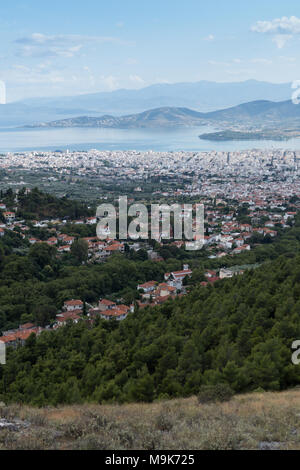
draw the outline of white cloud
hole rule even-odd
[[[62,74],[60,70],[54,69],[50,63],[42,63],[34,67],[27,67],[23,65],[17,64],[13,65],[6,73],[7,81],[14,83],[26,85],[31,84],[42,84],[53,83],[51,84],[64,83],[66,78]]]
[[[216,38],[215,37],[213,34],[209,34],[208,36],[203,38],[203,40],[208,41],[212,41]]]
[[[296,58],[294,57],[292,57],[280,56],[279,59],[284,61],[290,63],[294,64],[296,62]]]
[[[246,59],[234,58],[227,62],[212,60],[208,61],[209,64],[213,66],[218,66],[224,68],[230,67],[230,70],[226,71],[226,73],[234,75],[249,73],[253,74],[255,71],[251,69],[245,69],[245,67],[249,67],[253,64],[268,65],[272,65],[272,60],[264,58],[258,58]]]
[[[110,75],[108,76],[100,76],[100,79],[102,83],[108,91],[113,91],[119,88],[120,87],[119,83],[119,79],[117,77]]]
[[[288,35],[280,34],[282,35],[277,35],[272,38],[272,41],[277,45],[278,49],[282,49],[288,41],[289,40],[292,38],[292,35]]]
[[[272,62],[270,59],[260,58],[256,58],[244,60],[236,58],[231,61],[236,64],[242,64],[253,63],[257,64],[268,65],[272,64]]]
[[[42,46],[46,45],[61,46],[65,45],[66,42],[70,43],[83,42],[92,42],[126,44],[132,44],[132,41],[124,41],[119,38],[115,37],[107,36],[96,36],[74,35],[46,35],[39,33],[33,33],[33,34],[18,39],[13,42],[24,45],[25,44],[35,46]]]
[[[251,27],[251,31],[259,33],[268,34],[272,34],[273,36],[272,41],[277,45],[278,49],[282,49],[289,40],[295,35],[300,34],[300,18],[293,16],[289,17],[291,18],[285,17],[279,18],[268,21],[258,21]]]
[[[140,76],[136,75],[130,75],[129,78],[130,81],[137,84],[144,84],[145,82]]]
[[[18,52],[16,56],[29,58],[30,57],[36,58],[47,57],[56,57],[73,58],[82,48],[82,44],[77,46],[67,48],[53,47],[42,49],[38,49],[32,46],[23,46]]]
[[[290,34],[300,34],[300,18],[293,16],[289,17],[291,18],[285,17],[279,18],[268,21],[259,21],[254,25],[252,26],[251,30],[255,32],[263,33],[267,33],[283,35]]]
[[[168,84],[175,83],[165,78],[158,77],[154,79],[153,84]]]
[[[124,41],[116,37],[102,36],[65,35],[47,35],[39,33],[34,33],[32,34],[18,39],[14,41],[19,47],[16,55],[23,57],[58,57],[71,58],[78,54],[85,45],[92,44],[104,44],[106,43],[122,45],[132,45],[133,43],[129,41]]]
[[[272,60],[267,59],[263,58],[255,58],[250,60],[251,63],[255,63],[265,65],[270,65],[272,64]]]
[[[209,60],[208,62],[210,65],[219,66],[230,66],[230,63],[229,62],[225,62],[213,60]]]

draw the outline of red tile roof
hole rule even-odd
[[[102,300],[98,303],[106,306],[111,306],[116,305],[115,302],[109,301],[111,300],[104,299]]]
[[[64,305],[71,306],[76,306],[81,305],[82,307],[83,303],[81,300],[69,300],[71,301],[66,301],[65,300]]]

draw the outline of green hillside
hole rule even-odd
[[[291,343],[300,337],[300,257],[299,252],[300,228],[296,225],[275,248],[271,244],[269,254],[277,259],[264,263],[259,269],[247,271],[243,276],[221,281],[207,288],[198,286],[186,297],[170,301],[159,307],[140,310],[133,314],[120,324],[102,321],[92,328],[83,322],[54,331],[45,332],[37,339],[32,335],[25,347],[9,353],[8,364],[0,369],[0,399],[6,402],[18,402],[39,405],[56,405],[62,403],[152,401],[157,398],[185,397],[197,393],[202,384],[228,383],[235,392],[244,392],[262,388],[266,390],[281,390],[300,384],[300,368],[291,363]]]

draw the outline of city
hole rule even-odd
[[[132,202],[143,202],[166,201],[171,204],[181,199],[205,204],[205,233],[202,260],[234,259],[235,266],[227,267],[228,262],[216,269],[206,269],[201,284],[202,288],[221,279],[232,277],[254,267],[255,263],[240,263],[238,255],[249,252],[260,244],[271,243],[278,233],[291,228],[300,207],[299,157],[296,152],[274,151],[261,152],[254,150],[248,152],[195,154],[183,152],[179,153],[101,152],[95,150],[90,152],[8,154],[1,157],[0,171],[5,171],[6,184],[15,188],[16,194],[10,206],[5,205],[5,197],[0,203],[0,236],[4,237],[7,232],[13,232],[30,246],[43,243],[57,249],[57,256],[64,257],[72,252],[72,246],[77,239],[76,230],[84,226],[88,227],[92,236],[81,238],[86,246],[86,263],[103,263],[117,253],[126,256],[131,252],[144,254],[145,258],[157,263],[164,261],[161,251],[169,245],[184,252],[184,240],[163,240],[162,235],[155,244],[142,240],[117,241],[108,237],[101,241],[96,237],[97,216],[86,214],[77,219],[68,217],[59,219],[23,220],[19,208],[19,194],[30,195],[32,190],[26,186],[26,176],[36,172],[51,173],[49,177],[43,176],[42,189],[49,182],[54,185],[51,189],[55,192],[55,183],[66,176],[80,179],[81,186],[94,179],[93,187],[109,180],[116,189],[124,180],[133,184]],[[140,294],[128,305],[106,299],[99,300],[99,305],[84,305],[82,300],[65,299],[61,308],[46,329],[64,326],[67,320],[77,322],[83,318],[83,306],[91,324],[97,318],[124,320],[136,308],[159,305],[179,295],[186,295],[187,291],[182,281],[194,273],[187,265],[183,265],[182,271],[164,274],[164,282],[159,283],[159,279],[150,279],[136,287]],[[19,345],[18,338],[23,345],[32,332],[39,334],[46,328],[28,322],[14,330],[4,331],[0,340],[8,345]],[[116,200],[117,190],[98,196],[99,200]],[[151,181],[153,200],[145,189],[147,181]],[[159,189],[164,179],[170,186],[169,190]],[[19,181],[14,181],[14,172],[17,168],[19,176]],[[41,232],[43,240],[36,237],[37,231]]]
[[[1,4],[0,79],[0,451],[31,451],[42,462],[40,451],[74,451],[87,462],[88,451],[96,451],[100,464],[142,469],[147,465],[201,466],[212,463],[218,451],[265,451],[300,451],[300,70],[299,51],[300,29],[299,1],[293,0],[278,1],[156,0],[84,0],[14,0]],[[244,452],[227,452],[226,458],[244,458]]]

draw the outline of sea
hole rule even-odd
[[[158,151],[235,151],[253,149],[269,149],[300,150],[300,137],[286,141],[265,141],[261,140],[214,142],[200,139],[199,135],[204,133],[213,132],[217,129],[207,126],[193,128],[167,129],[114,129],[92,128],[23,128],[0,128],[0,153],[29,151],[34,150],[46,151],[65,150],[75,151],[95,149],[104,151],[127,150],[145,151],[149,150]]]

